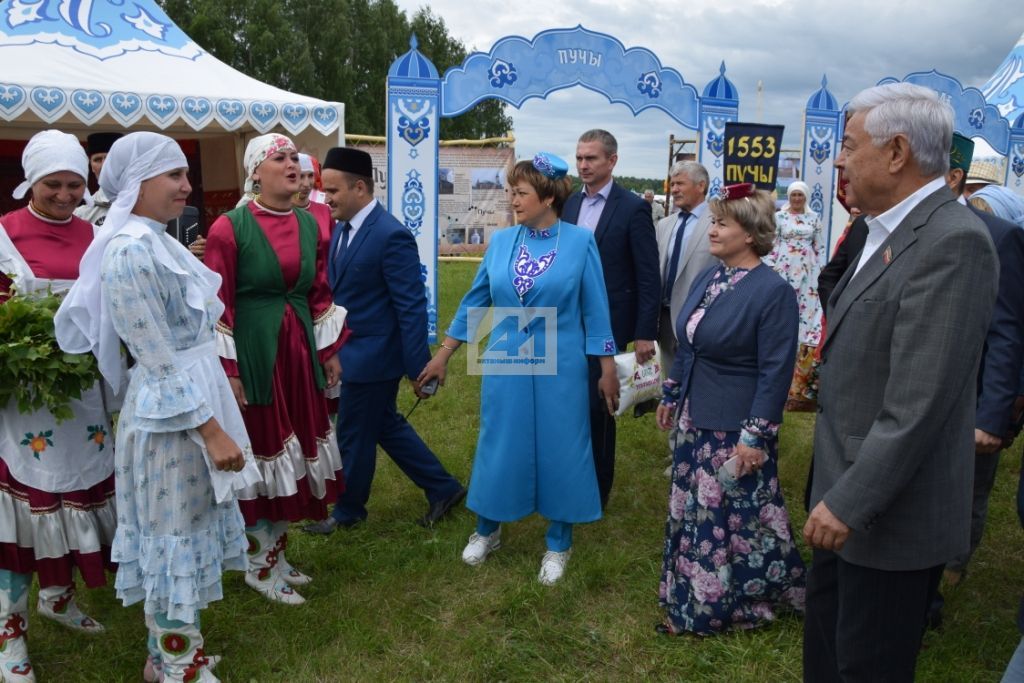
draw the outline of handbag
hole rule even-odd
[[[652,399],[660,399],[662,392],[662,368],[661,351],[659,345],[655,341],[655,353],[649,360],[642,364],[638,363],[634,352],[630,351],[614,355],[616,370],[620,386],[619,405],[615,415],[620,416],[636,405]]]

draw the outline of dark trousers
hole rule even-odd
[[[430,504],[455,494],[461,484],[451,476],[402,415],[397,412],[396,400],[401,378],[381,382],[363,383],[344,382],[341,386],[338,411],[337,434],[347,488],[338,498],[332,514],[340,522],[367,518],[366,504],[368,500],[376,466],[376,449],[378,444],[398,466],[419,488],[423,489]]]
[[[943,566],[911,571],[889,571],[869,568],[849,563],[832,552],[815,550],[807,582],[807,601],[803,651],[804,679],[807,683],[855,682],[892,683],[913,681],[930,598],[941,577]]]
[[[614,473],[616,426],[614,417],[608,413],[606,401],[598,393],[597,384],[601,374],[599,357],[588,356],[589,370],[591,441],[602,509],[606,507],[612,486]]]

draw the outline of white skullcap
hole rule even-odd
[[[74,135],[51,129],[39,132],[30,139],[22,155],[22,165],[25,176],[25,180],[15,188],[12,194],[15,199],[22,199],[34,184],[50,174],[65,171],[77,174],[85,181],[88,177],[89,161],[84,149]],[[84,196],[87,205],[93,205],[91,194],[86,188]]]
[[[68,293],[55,316],[56,337],[61,348],[70,353],[94,352],[101,372],[115,392],[120,388],[122,374],[119,339],[102,298],[101,283],[101,264],[106,246],[126,225],[138,199],[140,187],[144,181],[175,169],[187,167],[187,159],[176,141],[166,136],[151,132],[139,132],[126,135],[113,144],[101,170],[100,185],[112,202],[105,221],[82,258],[79,269],[80,276]]]

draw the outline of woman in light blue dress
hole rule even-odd
[[[612,413],[619,394],[613,359],[615,350],[602,268],[594,237],[588,230],[561,221],[558,217],[571,189],[564,160],[542,152],[532,161],[518,162],[508,177],[511,202],[520,224],[495,233],[471,287],[463,299],[441,347],[419,378],[422,383],[436,377],[443,383],[447,361],[461,343],[480,340],[479,313],[493,307],[493,325],[487,345],[478,345],[482,373],[481,426],[466,506],[478,514],[477,528],[463,552],[464,562],[477,566],[500,545],[501,523],[515,521],[536,511],[550,521],[539,580],[549,586],[561,578],[572,550],[572,525],[600,519],[601,507],[590,443],[587,355],[601,356],[602,376],[599,385]]]
[[[247,545],[243,522],[234,492],[259,478],[242,420],[217,354],[214,331],[223,307],[216,295],[221,280],[164,231],[167,221],[180,215],[190,192],[185,155],[172,139],[153,133],[133,133],[115,142],[105,163],[99,182],[113,202],[103,229],[83,257],[80,277],[56,316],[57,339],[65,350],[96,353],[101,372],[112,386],[122,386],[121,342],[134,362],[117,428],[115,450],[117,525],[111,556],[119,563],[115,590],[125,605],[142,601],[150,637],[146,680],[216,682],[210,670],[216,659],[205,656],[198,612],[222,596],[221,575],[225,569],[245,570]]]

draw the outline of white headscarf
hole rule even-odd
[[[259,165],[268,158],[282,149],[296,149],[293,141],[286,136],[275,133],[270,133],[251,139],[245,150],[243,162],[246,173],[243,198],[238,202],[238,206],[245,204],[252,200],[255,195],[253,175]]]
[[[15,199],[22,199],[33,185],[43,178],[51,174],[64,171],[72,172],[82,177],[83,181],[87,180],[89,165],[88,157],[77,138],[73,135],[50,129],[38,133],[31,138],[22,154],[22,166],[26,179],[16,187],[12,194]],[[86,188],[83,198],[88,206],[93,206],[92,196]]]
[[[303,153],[299,153],[299,161],[300,171],[303,173],[312,173],[315,171],[311,155]]]
[[[101,283],[101,266],[105,249],[110,240],[124,230],[137,200],[142,182],[177,168],[187,167],[187,159],[178,144],[167,136],[150,132],[137,132],[122,137],[113,144],[101,170],[100,185],[111,200],[111,206],[104,223],[82,258],[79,269],[80,275],[55,315],[56,338],[61,348],[70,353],[92,352],[96,355],[100,371],[115,391],[120,389],[122,374],[119,339],[102,298]]]
[[[803,194],[807,202],[804,208],[805,213],[809,211],[810,194],[810,190],[807,184],[801,181],[794,181],[787,187],[787,200],[795,192],[799,192]],[[790,211],[790,204],[788,200],[781,210]]]

